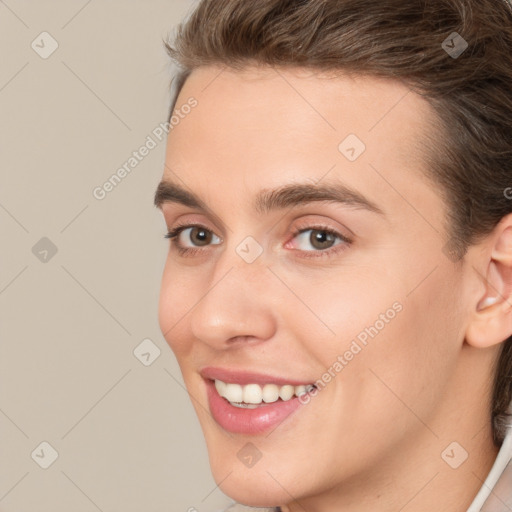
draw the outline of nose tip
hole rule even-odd
[[[216,348],[226,348],[238,342],[246,342],[251,339],[266,340],[274,336],[276,324],[272,305],[262,286],[264,280],[260,277],[260,272],[269,272],[263,265],[257,272],[252,271],[252,278],[248,277],[247,273],[233,267],[205,293],[191,313],[190,320],[191,329],[195,337]]]

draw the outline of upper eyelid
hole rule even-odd
[[[314,225],[309,224],[308,226],[294,228],[291,239],[286,241],[284,247],[288,249],[287,245],[302,233],[313,230],[322,230],[329,232],[337,238],[341,242],[327,248],[318,250],[312,250],[290,249],[294,252],[299,253],[298,258],[313,261],[324,261],[325,258],[329,258],[329,261],[353,245],[354,241],[353,237],[344,235],[337,229],[326,226]],[[200,227],[212,233],[219,238],[221,243],[223,239],[219,237],[211,230],[205,226],[198,224],[185,224],[173,228],[174,235],[170,241],[172,249],[181,253],[183,257],[192,257],[196,254],[208,254],[204,251],[211,245],[219,245],[219,243],[212,244],[202,247],[196,246],[188,247],[177,240],[180,234],[187,229],[195,227]]]
[[[169,232],[176,232],[179,234],[187,229],[198,227],[206,230],[210,232],[223,241],[224,240],[222,236],[218,235],[215,231],[207,227],[200,223],[196,223],[193,222],[189,223],[179,224],[169,230]]]
[[[332,206],[333,201],[323,200],[312,201],[308,203],[295,205],[290,208],[288,213],[294,212],[300,214],[300,218],[312,216],[329,217],[333,212],[328,210],[322,211],[323,206],[328,207]],[[191,215],[208,218],[209,224],[212,220],[216,227],[215,229],[206,228],[217,234],[216,228],[218,227],[220,232],[224,234],[228,232],[233,233],[233,230],[216,215],[212,214],[210,210],[202,212],[195,210],[190,206],[186,206],[187,209],[191,208],[192,210],[179,215],[177,217],[187,216]],[[176,208],[180,211],[180,203],[174,202],[163,202],[160,209],[166,219],[169,216],[174,217],[174,209]],[[344,204],[341,213],[349,214],[353,211],[364,213],[373,213],[369,210]],[[343,224],[343,230],[348,233],[348,237],[357,237],[355,232]],[[288,215],[287,213],[284,217],[272,224],[272,226],[268,231],[273,230],[277,223],[283,221]],[[338,203],[334,202],[335,206],[342,206]],[[195,224],[193,219],[188,224]],[[318,222],[323,223],[322,221],[314,221],[313,219],[312,223]],[[320,205],[322,209],[316,210]],[[337,227],[332,229],[340,231]],[[197,224],[203,224],[200,220]],[[222,234],[217,236],[222,238]]]

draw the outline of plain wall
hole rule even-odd
[[[165,140],[156,141],[153,131],[167,119],[172,67],[161,42],[196,4],[191,0],[8,0],[0,3],[0,380],[0,512],[132,512],[217,511],[231,502],[219,491],[210,473],[204,439],[172,353],[160,331],[157,316],[160,280],[168,245],[163,218],[152,204],[154,192],[163,171]],[[94,198],[94,189],[103,185],[150,137],[158,143],[103,199]],[[141,359],[152,359],[158,347],[161,355],[146,366],[133,352],[145,338],[151,351]],[[46,470],[41,465],[51,461],[51,449],[41,443],[47,441],[59,456]],[[48,32],[59,46],[50,56],[42,59],[55,43],[41,32]]]

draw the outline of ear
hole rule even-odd
[[[479,273],[486,291],[477,298],[466,333],[466,342],[475,347],[484,348],[501,343],[512,335],[512,213],[504,217],[482,244],[485,257],[483,265],[479,267],[484,269],[484,273]]]

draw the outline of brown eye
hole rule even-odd
[[[197,226],[192,228],[191,228],[190,232],[189,237],[193,244],[198,246],[207,245],[211,243],[212,237],[212,233],[208,230]]]
[[[195,248],[211,245],[211,244],[215,245],[223,241],[210,230],[200,225],[180,225],[168,232],[164,237],[167,238],[181,251],[186,252]]]
[[[310,227],[312,228],[302,230],[296,234],[294,238],[297,240],[297,248],[304,251],[319,251],[329,249],[335,245],[337,240],[344,241],[345,239],[339,234],[329,229],[317,227],[318,228]]]
[[[309,238],[311,245],[317,249],[326,249],[330,248],[333,244],[335,240],[335,236],[332,234],[324,230],[319,230],[315,229],[311,230],[311,234]]]
[[[304,227],[299,227],[294,231],[291,243],[286,244],[286,247],[293,249],[297,256],[303,258],[326,258],[334,256],[347,249],[352,244],[351,240],[337,231],[329,227],[320,225]]]

